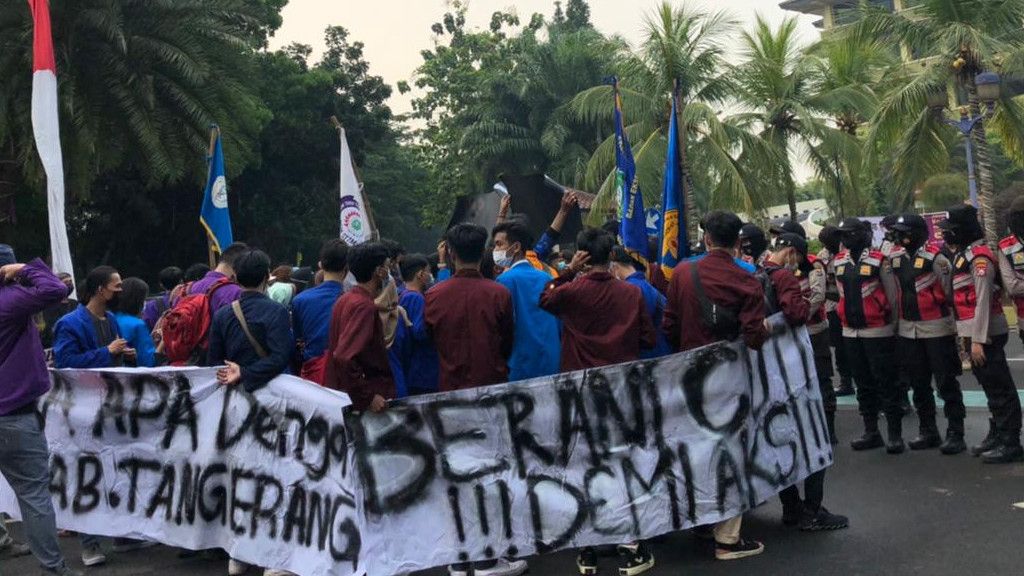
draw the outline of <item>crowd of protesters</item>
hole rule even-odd
[[[569,194],[551,226],[538,240],[504,203],[495,229],[460,223],[448,230],[435,255],[407,254],[397,243],[385,241],[352,246],[333,239],[322,245],[317,271],[273,265],[268,254],[240,243],[224,248],[215,267],[166,268],[159,275],[160,294],[150,297],[147,284],[106,265],[90,271],[78,287],[79,304],[70,299],[72,277],[52,273],[40,259],[19,265],[10,246],[0,248],[0,471],[18,494],[28,545],[14,542],[0,524],[0,554],[34,554],[49,572],[72,576],[61,555],[49,493],[48,449],[34,412],[36,401],[50,388],[47,364],[57,369],[199,365],[218,367],[218,382],[255,391],[280,374],[290,373],[350,395],[353,411],[384,411],[398,398],[504,383],[661,356],[740,337],[750,348],[760,349],[777,322],[808,328],[832,443],[837,395],[856,391],[865,433],[850,444],[856,451],[884,448],[891,454],[936,448],[948,456],[964,452],[964,404],[958,381],[962,338],[975,374],[988,397],[992,414],[990,434],[970,451],[990,464],[1021,461],[1021,406],[1004,354],[1009,329],[1001,304],[1004,293],[1015,300],[1024,323],[1024,198],[1012,205],[1011,234],[995,249],[986,244],[974,208],[955,206],[942,224],[945,247],[929,244],[926,222],[912,213],[887,219],[887,244],[872,247],[870,224],[850,218],[821,232],[822,252],[812,255],[804,228],[792,221],[765,231],[728,212],[709,212],[701,221],[701,243],[666,279],[653,254],[636,254],[617,243],[617,224],[581,231],[572,250],[560,250],[560,229],[575,199]],[[781,493],[784,523],[808,531],[844,529],[849,521],[824,508],[824,471]],[[741,537],[742,515],[702,529],[722,561],[761,554],[764,545]],[[527,570],[526,561],[509,558],[448,567],[451,575],[515,576]],[[620,574],[633,576],[651,569],[655,559],[644,541],[620,544]],[[905,444],[901,426],[910,390],[921,423],[918,436]],[[84,565],[95,566],[107,561],[99,538],[81,534]],[[597,552],[586,548],[578,553],[577,567],[581,575],[597,574]],[[944,402],[947,433],[939,433],[932,381]],[[231,559],[228,574],[239,576],[252,567]],[[118,540],[114,551],[148,544]],[[888,428],[884,439],[878,427],[883,414]],[[840,374],[833,388],[833,354]]]

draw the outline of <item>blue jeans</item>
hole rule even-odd
[[[54,570],[63,566],[64,562],[58,543],[54,508],[49,491],[50,474],[48,445],[35,414],[20,415],[0,416],[0,472],[13,489],[18,501],[23,520],[27,542],[38,561],[47,569]]]

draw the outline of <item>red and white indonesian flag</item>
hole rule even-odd
[[[32,122],[37,149],[47,177],[47,193],[52,261],[53,271],[74,274],[69,247],[65,218],[65,201],[64,178],[59,126],[57,82],[48,0],[28,0],[34,22],[33,65]]]
[[[340,237],[349,245],[357,245],[371,240],[373,233],[362,185],[358,180],[344,129],[339,129],[341,149],[340,164]]]

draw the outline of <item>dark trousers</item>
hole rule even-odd
[[[852,374],[855,381],[860,413],[866,422],[877,422],[880,413],[884,411],[890,422],[901,421],[903,413],[899,400],[900,388],[898,381],[898,371],[895,361],[897,338],[894,336],[878,338],[852,338],[844,337],[844,347]]]
[[[842,326],[841,321],[837,312],[833,311],[828,313],[829,331],[831,345],[834,349],[836,367],[842,379],[848,379],[852,378],[852,374],[844,347],[844,339],[842,333]]]
[[[825,470],[821,470],[810,475],[804,481],[804,497],[802,501],[800,495],[798,488],[794,485],[787,488],[780,492],[779,496],[784,508],[785,509],[798,510],[802,504],[809,511],[816,512],[821,506],[823,501]]]
[[[1020,444],[1022,421],[1021,403],[1006,359],[1005,348],[1008,341],[1008,335],[992,336],[992,344],[982,345],[986,356],[986,363],[982,366],[974,366],[973,371],[986,395],[996,431],[1005,445],[1016,446]]]
[[[902,378],[909,383],[913,391],[913,402],[921,421],[923,432],[926,425],[934,424],[936,415],[936,403],[931,383],[934,378],[936,388],[945,405],[944,413],[951,431],[963,433],[963,423],[966,413],[958,377],[963,373],[955,335],[943,337],[914,339],[899,337],[899,353]]]
[[[832,419],[837,407],[836,395],[831,383],[832,372],[832,355],[830,345],[830,335],[827,331],[810,337],[814,354],[815,363],[824,409],[828,417]],[[821,506],[823,501],[825,471],[821,470],[807,477],[804,481],[804,497],[802,501],[797,486],[791,486],[780,492],[780,498],[785,509],[797,510],[803,504],[807,510],[816,512]]]
[[[833,361],[832,350],[830,346],[830,335],[827,331],[822,333],[810,336],[814,355],[815,366],[824,408],[827,414],[835,413],[837,406],[837,399],[831,380],[833,373]]]

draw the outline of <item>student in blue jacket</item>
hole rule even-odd
[[[56,367],[60,369],[71,369],[106,368],[123,366],[125,360],[136,361],[136,352],[120,334],[114,314],[109,310],[116,306],[123,288],[123,282],[117,270],[108,266],[100,266],[91,271],[86,278],[82,301],[86,303],[58,320],[54,330],[54,355]],[[88,568],[106,563],[107,559],[101,547],[101,539],[97,536],[81,534],[82,562]],[[149,544],[119,539],[116,544],[119,549],[127,551],[133,547],[141,547]]]
[[[117,304],[123,288],[123,282],[117,270],[108,266],[100,266],[89,273],[85,282],[84,304],[59,320],[54,330],[54,354],[56,367],[61,369],[70,368],[84,369],[91,368],[106,368],[123,366],[125,359],[135,360],[136,352],[121,335],[114,315],[110,310]]]

